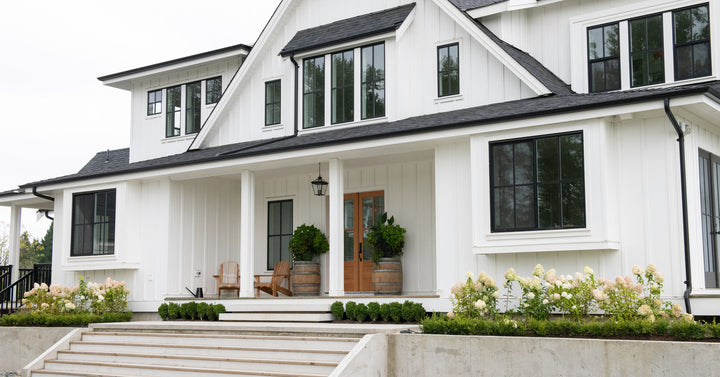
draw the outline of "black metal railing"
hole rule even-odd
[[[0,291],[4,290],[11,285],[12,281],[12,264],[7,266],[0,266]],[[0,301],[6,301],[8,298],[6,294],[2,294],[4,295],[0,295]]]
[[[36,283],[40,284],[44,283],[49,284],[51,280],[51,264],[35,264],[31,271],[24,274],[20,273],[21,277],[17,281],[0,291],[0,298],[4,298],[0,302],[0,316],[11,313],[22,307],[22,301],[25,292],[30,291]]]

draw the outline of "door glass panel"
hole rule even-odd
[[[362,203],[363,209],[362,207],[363,219],[363,228],[369,228],[373,226],[374,215],[374,211],[373,198],[371,197],[363,198]]]
[[[350,229],[354,228],[354,200],[352,199],[344,199],[344,229]]]
[[[344,235],[344,261],[354,261],[354,230],[345,230]]]

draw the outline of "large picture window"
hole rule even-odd
[[[708,5],[702,5],[696,7],[674,11],[673,16],[674,41],[675,57],[675,79],[679,80],[712,75],[711,62],[710,31],[709,12]]]
[[[185,134],[193,134],[198,132],[201,127],[201,82],[194,82],[186,85],[186,96],[185,98],[186,106],[185,110],[186,114]]]
[[[306,59],[303,62],[303,128],[310,128],[324,126],[324,103],[325,61],[324,56]]]
[[[376,118],[385,116],[385,47],[384,43],[372,45],[361,48],[361,95],[362,119]]]
[[[293,200],[282,200],[280,201],[272,201],[268,203],[268,219],[267,262],[267,269],[272,270],[277,262],[284,260],[290,260],[290,254],[288,244],[293,232]]]
[[[459,94],[459,45],[457,43],[438,47],[437,52],[438,86],[438,96],[441,97],[451,95]]]
[[[331,94],[332,124],[354,121],[354,54],[352,50],[331,54],[332,68],[332,77]]]
[[[181,132],[181,86],[177,86],[173,87],[167,88],[166,123],[166,137],[170,137],[179,136]]]
[[[82,256],[114,254],[115,230],[116,190],[76,194],[73,197],[72,229],[71,244],[71,256]]]
[[[588,29],[588,40],[589,84],[590,92],[607,91],[621,89],[620,60],[619,27],[618,23],[601,26]]]
[[[585,198],[583,137],[582,133],[543,136],[536,138],[498,142],[490,144],[491,180],[491,226],[493,232],[579,228],[585,227]]]

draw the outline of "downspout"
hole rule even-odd
[[[37,190],[37,186],[33,186],[32,193],[34,196],[54,202],[55,198],[42,194],[40,194]],[[46,218],[51,219],[49,220],[54,220],[54,218],[49,215],[49,211],[47,210],[42,210],[44,213]]]
[[[687,196],[686,170],[685,159],[685,143],[683,131],[670,109],[670,97],[664,98],[664,108],[667,116],[674,128],[678,136],[677,140],[679,145],[680,162],[681,188],[683,219],[684,256],[685,258],[685,281],[686,289],[683,295],[687,314],[692,314],[690,302],[690,295],[692,292],[690,254]]]
[[[297,62],[294,58],[294,55],[290,55],[290,59],[295,67],[294,93],[294,131],[293,136],[298,136],[298,126],[299,100],[298,96],[299,84],[299,66]]]

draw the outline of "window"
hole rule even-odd
[[[206,104],[214,104],[218,102],[222,94],[222,77],[217,77],[206,80]]]
[[[438,90],[438,96],[440,97],[459,94],[459,45],[457,43],[449,45],[437,47]]]
[[[304,60],[303,75],[304,82],[303,87],[303,112],[304,116],[303,121],[303,128],[312,128],[324,125],[324,103],[325,61],[324,56]]]
[[[276,80],[274,81],[266,82],[265,87],[265,125],[267,126],[281,123],[281,80]]]
[[[665,82],[664,67],[663,34],[662,14],[629,21],[631,85],[633,87],[661,83]]]
[[[590,92],[606,91],[620,89],[621,86],[620,63],[619,28],[618,23],[596,27],[588,29],[589,89]]]
[[[115,202],[116,194],[115,190],[77,194],[73,196],[72,230],[71,243],[71,256],[82,256],[114,254],[115,224]]]
[[[704,268],[705,288],[720,288],[718,252],[719,241],[720,241],[718,233],[720,225],[720,157],[711,154],[701,150],[699,154],[701,216]]]
[[[505,141],[490,144],[491,227],[493,232],[579,228],[585,227],[585,200],[584,177],[583,133],[572,133],[519,140]]]
[[[162,90],[157,90],[148,92],[148,101],[147,114],[148,116],[153,115],[160,114],[162,110],[161,105],[162,107]]]
[[[166,119],[166,137],[180,136],[181,130],[181,86],[176,86],[167,89]]]
[[[284,200],[280,201],[272,201],[268,203],[268,238],[267,245],[268,249],[267,256],[267,269],[272,270],[277,262],[284,260],[290,260],[290,254],[288,246],[290,238],[293,232],[293,204],[292,200]]]
[[[331,120],[332,124],[354,121],[354,54],[352,50],[331,54],[332,69],[331,104]]]
[[[710,30],[708,4],[692,8],[679,10],[673,12],[675,79],[680,80],[711,75]]]
[[[186,113],[185,122],[185,133],[190,134],[197,133],[201,127],[201,86],[201,82],[194,82],[186,85],[185,109]]]
[[[361,70],[362,85],[361,94],[362,119],[381,117],[385,116],[385,62],[384,58],[385,52],[384,47],[384,43],[374,45],[361,48],[362,65]]]

